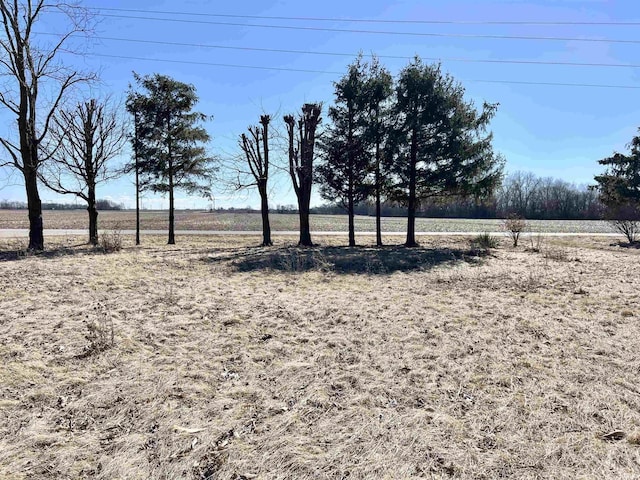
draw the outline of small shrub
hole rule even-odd
[[[609,222],[615,230],[624,235],[627,239],[630,244],[634,244],[638,239],[640,235],[640,221],[632,220],[610,220]]]
[[[568,261],[569,259],[568,253],[567,249],[558,247],[560,248],[547,249],[543,254],[544,258],[560,262]]]
[[[88,356],[92,354],[104,351],[112,347],[115,343],[114,336],[114,327],[112,318],[106,306],[102,303],[98,303],[94,308],[93,314],[87,316],[84,322],[86,329],[85,338],[89,344],[85,349],[84,356]]]
[[[122,249],[123,242],[122,239],[121,228],[116,225],[112,230],[103,232],[99,237],[99,241],[100,249],[105,253],[111,253],[119,251]]]
[[[497,238],[488,232],[484,232],[474,237],[471,241],[471,245],[475,248],[483,250],[488,250],[498,248],[499,242]]]
[[[529,251],[538,252],[542,251],[542,249],[544,241],[544,236],[539,232],[536,233],[529,236],[529,243],[530,245],[528,249]]]
[[[533,292],[538,290],[543,284],[543,280],[541,271],[532,269],[529,269],[525,277],[518,279],[517,284],[520,289],[524,292]]]
[[[513,241],[513,246],[514,248],[518,246],[518,242],[521,235],[528,227],[526,220],[522,217],[518,215],[512,214],[505,220],[503,224],[503,228]]]
[[[272,268],[282,271],[291,272],[301,272],[313,270],[327,272],[333,270],[333,266],[326,258],[322,252],[305,250],[301,251],[297,249],[291,249],[286,252],[276,253],[272,255],[270,261]]]

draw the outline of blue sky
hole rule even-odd
[[[200,97],[199,110],[214,117],[207,127],[212,136],[211,151],[224,158],[237,153],[237,137],[264,111],[278,116],[298,110],[304,101],[332,102],[333,82],[339,78],[358,51],[377,54],[394,75],[417,53],[426,60],[441,59],[445,69],[464,85],[469,99],[501,103],[491,127],[495,135],[494,148],[507,158],[506,171],[522,170],[586,185],[600,169],[597,160],[625,147],[640,125],[640,89],[580,87],[482,82],[489,81],[618,85],[640,87],[640,68],[535,64],[464,62],[455,59],[475,60],[609,64],[639,64],[639,25],[569,25],[477,24],[464,22],[640,22],[640,6],[634,1],[558,1],[550,0],[512,1],[452,0],[445,2],[411,0],[354,2],[337,1],[303,2],[288,0],[247,0],[240,2],[126,0],[85,0],[84,6],[104,9],[97,12],[96,39],[83,57],[69,56],[66,60],[100,72],[102,81],[89,91],[124,98],[133,70],[141,74],[162,73],[195,85]],[[130,178],[99,186],[98,196],[133,206],[134,190]],[[215,192],[216,206],[258,206],[257,195],[250,193],[232,195],[218,187]],[[0,172],[0,199],[25,200],[24,192],[17,175],[8,180]],[[284,175],[274,183],[271,204],[294,204],[295,198]],[[577,39],[615,39],[619,42],[487,38],[482,36],[558,37]],[[395,23],[368,23],[335,19],[449,21],[453,24]],[[178,193],[178,207],[201,208],[209,203]],[[41,33],[59,32],[62,27],[55,18],[47,18],[37,30]],[[354,54],[345,56],[304,53],[269,52],[250,49],[277,49]],[[235,17],[231,16],[323,17],[326,21]],[[149,208],[166,206],[166,200],[147,195],[142,204]],[[208,48],[143,42],[173,42],[234,48]],[[73,201],[43,189],[41,199]],[[315,29],[387,31],[392,33],[338,32]],[[272,26],[314,28],[305,30],[276,28]],[[105,9],[138,9],[137,13]],[[246,68],[206,64],[242,65]],[[197,15],[151,12],[183,12]],[[299,72],[287,70],[312,70],[317,72]],[[313,203],[321,203],[317,194]],[[139,17],[168,19],[152,20]]]

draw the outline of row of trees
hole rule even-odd
[[[441,71],[440,65],[426,65],[417,57],[403,69],[395,80],[376,58],[366,63],[360,55],[349,67],[344,77],[335,83],[334,105],[328,109],[330,124],[319,134],[322,104],[304,104],[300,116],[286,115],[283,119],[286,129],[288,171],[297,197],[300,220],[300,245],[312,245],[309,227],[311,187],[318,182],[322,198],[343,206],[349,217],[348,231],[350,247],[355,245],[355,214],[357,206],[368,199],[374,199],[376,210],[377,245],[382,245],[381,218],[383,201],[390,200],[405,205],[408,218],[406,246],[415,246],[415,219],[421,201],[455,196],[481,198],[492,194],[501,180],[503,160],[493,152],[487,127],[498,105],[485,103],[480,110],[464,99],[464,88],[450,76]],[[263,244],[269,245],[267,186],[269,175],[269,138],[267,128],[271,117],[262,115],[259,125],[248,127],[249,135],[243,134],[239,143],[248,167],[250,182],[237,181],[237,187],[256,186],[262,198],[263,230]]]
[[[518,213],[533,219],[549,208],[566,218],[576,211],[596,208],[593,195],[577,195],[565,184],[521,174],[511,176],[499,191],[504,160],[493,152],[488,126],[498,106],[485,102],[480,109],[464,98],[464,88],[437,65],[426,65],[417,56],[394,78],[375,58],[368,63],[360,56],[349,66],[346,74],[336,83],[334,104],[328,109],[329,125],[321,130],[322,104],[306,103],[297,115],[284,115],[285,161],[275,162],[287,171],[297,198],[300,221],[300,245],[312,245],[309,220],[311,194],[314,184],[319,184],[322,197],[343,206],[349,215],[349,245],[355,245],[355,213],[358,205],[368,201],[375,206],[378,245],[382,245],[381,220],[383,203],[403,205],[407,212],[407,246],[415,246],[415,218],[421,205],[443,206],[448,199],[505,213]],[[0,2],[4,30],[0,38],[0,68],[6,80],[0,93],[0,105],[16,116],[17,135],[0,139],[10,159],[0,165],[14,167],[23,175],[30,221],[29,249],[43,249],[42,203],[38,191],[39,182],[59,193],[76,195],[87,203],[91,242],[97,243],[96,186],[126,172],[135,172],[137,198],[144,189],[169,195],[169,243],[174,243],[174,191],[180,189],[206,196],[210,193],[216,162],[206,149],[210,138],[202,123],[209,117],[194,110],[198,100],[195,87],[162,75],[134,76],[134,84],[128,92],[126,108],[133,118],[131,132],[125,127],[115,107],[106,100],[87,99],[68,109],[63,107],[74,85],[92,81],[96,76],[70,69],[59,61],[60,53],[68,50],[71,37],[87,31],[90,19],[79,6],[36,0]],[[263,221],[263,244],[271,245],[268,198],[273,150],[270,144],[271,115],[261,115],[259,123],[240,136],[239,145],[246,168],[238,170],[237,188],[256,187],[260,195]],[[600,162],[608,167],[606,174],[596,177],[598,195],[612,216],[629,218],[638,214],[637,182],[640,141],[634,138],[630,155],[617,154]],[[47,46],[32,39],[37,22],[47,13],[63,13],[70,20],[68,33]],[[133,159],[122,169],[113,169],[111,161],[121,153],[127,138],[131,140]]]

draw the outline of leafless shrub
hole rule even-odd
[[[640,221],[634,220],[610,220],[609,222],[615,230],[624,235],[627,239],[630,244],[635,243],[640,235]]]
[[[112,318],[110,312],[104,303],[99,302],[94,306],[92,314],[88,315],[84,322],[86,329],[85,338],[89,343],[84,352],[83,356],[87,356],[104,351],[110,348],[115,344],[114,335],[114,327]]]
[[[518,246],[518,242],[521,235],[528,227],[526,220],[522,217],[516,214],[512,214],[506,219],[503,224],[503,228],[513,241],[513,246],[514,248]]]
[[[544,242],[544,237],[541,232],[532,233],[529,237],[529,246],[527,250],[534,252],[538,252],[542,251],[542,249]]]
[[[543,284],[542,272],[538,269],[529,269],[524,277],[521,278],[516,281],[516,283],[521,291],[525,292],[533,292],[538,290]]]
[[[105,253],[111,253],[116,252],[121,250],[123,245],[122,236],[122,230],[118,223],[116,224],[113,229],[103,232],[100,236],[100,249]]]
[[[569,257],[567,249],[559,247],[553,248],[546,249],[543,253],[544,258],[547,259],[556,261],[561,262],[568,261]]]

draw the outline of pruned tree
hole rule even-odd
[[[170,77],[158,74],[147,76],[134,75],[135,81],[143,92],[129,91],[128,104],[138,113],[137,124],[140,128],[137,132],[138,162],[138,173],[143,176],[144,187],[158,193],[169,194],[169,221],[168,244],[175,244],[175,189],[181,189],[189,193],[196,193],[206,197],[211,196],[211,183],[214,170],[213,166],[214,158],[208,155],[205,146],[211,138],[201,125],[208,117],[202,113],[192,111],[198,100],[194,86],[174,80]]]
[[[88,32],[90,20],[87,10],[68,2],[47,2],[43,0],[8,0],[0,2],[0,14],[4,23],[0,33],[0,77],[4,78],[0,86],[0,104],[16,117],[17,135],[0,138],[0,142],[10,156],[8,164],[20,171],[23,176],[27,199],[29,220],[29,249],[40,250],[44,249],[42,206],[38,188],[38,173],[42,164],[47,158],[41,147],[48,133],[53,118],[69,91],[79,83],[92,80],[96,76],[66,67],[59,61],[62,54],[69,49],[72,36]],[[50,43],[40,41],[37,37],[37,28],[49,14],[63,14],[68,22],[63,34]]]
[[[629,144],[630,154],[615,153],[610,157],[599,160],[599,164],[608,167],[604,173],[595,177],[597,183],[594,187],[599,193],[600,200],[606,206],[606,216],[615,229],[624,235],[630,243],[634,243],[640,233],[640,136],[635,136]]]
[[[335,83],[335,105],[329,108],[328,115],[332,123],[326,130],[319,145],[323,160],[317,169],[317,176],[320,183],[320,195],[327,200],[337,202],[346,209],[348,216],[348,238],[349,246],[356,246],[355,235],[354,206],[368,197],[370,189],[368,179],[370,172],[370,162],[365,146],[364,134],[366,110],[365,87],[366,82],[365,75],[366,66],[360,55],[348,68],[347,74]]]
[[[397,81],[395,113],[397,117],[395,136],[396,153],[393,170],[396,177],[395,197],[408,206],[408,217],[406,246],[416,246],[415,231],[415,220],[417,207],[422,200],[455,196],[481,196],[490,194],[501,180],[503,160],[492,151],[492,134],[486,132],[487,125],[495,113],[498,105],[485,103],[481,111],[476,110],[474,104],[464,99],[464,88],[450,76],[442,72],[440,65],[426,65],[417,57],[402,70]]]
[[[126,130],[118,110],[108,99],[101,100],[91,99],[78,103],[74,109],[62,110],[54,116],[51,124],[47,155],[50,159],[39,172],[40,179],[50,189],[57,193],[74,195],[86,202],[89,216],[89,242],[94,245],[98,245],[98,215],[96,191],[97,184],[118,178],[123,172],[111,166],[112,160],[121,152],[126,140]]]
[[[261,115],[259,125],[252,126],[248,127],[249,135],[243,133],[240,137],[239,145],[244,155],[246,165],[249,170],[241,169],[237,176],[236,188],[245,188],[256,187],[259,193],[261,200],[261,210],[263,239],[262,246],[272,246],[269,216],[268,193],[268,183],[270,170],[269,127],[271,119],[270,115]]]
[[[297,117],[290,115],[283,116],[287,131],[288,147],[289,172],[297,199],[300,225],[300,232],[299,245],[306,246],[312,246],[309,217],[311,196],[314,177],[313,165],[315,144],[317,129],[321,121],[321,113],[322,105],[318,103],[308,103],[303,105],[301,115]]]

